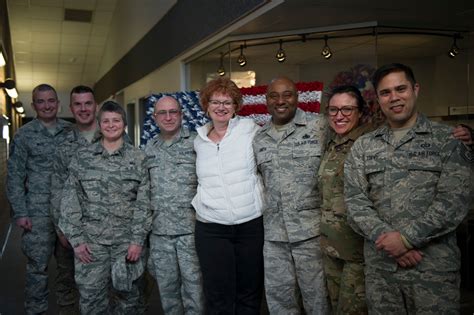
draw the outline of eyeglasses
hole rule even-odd
[[[329,106],[331,107],[328,107],[327,111],[330,117],[331,116],[337,116],[338,112],[342,112],[340,113],[344,116],[349,116],[351,115],[353,111],[357,110],[357,106],[345,106],[340,108],[333,106]]]
[[[209,105],[215,107],[220,107],[218,106],[222,105],[227,108],[231,107],[235,104],[234,103],[233,101],[223,101],[213,100],[209,100]]]
[[[180,111],[176,109],[172,109],[170,110],[160,110],[154,113],[153,115],[155,116],[159,116],[163,117],[167,115],[174,116],[176,116],[180,114]]]

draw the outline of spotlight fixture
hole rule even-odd
[[[219,76],[224,76],[226,72],[225,73],[225,69],[223,63],[223,59],[224,55],[225,54],[221,53],[220,62],[219,68],[217,70],[217,74],[218,72]]]
[[[247,63],[245,55],[244,56],[243,51],[244,45],[240,45],[240,54],[237,60],[237,64],[238,63],[240,67],[244,67]]]
[[[4,82],[0,83],[0,88],[4,88],[9,96],[11,97],[9,98],[18,98],[18,93],[15,86],[16,86],[15,81],[11,79],[6,79]]]
[[[330,59],[332,57],[332,53],[327,43],[328,39],[328,38],[327,34],[324,38],[325,42],[325,46],[323,48],[321,52],[321,55],[326,59]]]
[[[286,56],[285,52],[282,47],[283,42],[280,38],[279,45],[279,49],[276,54],[275,56],[278,61],[279,62],[281,63],[285,61],[286,60]]]
[[[448,55],[451,59],[452,58],[456,57],[459,53],[459,48],[456,43],[457,35],[454,35],[453,38],[453,43],[448,53]]]

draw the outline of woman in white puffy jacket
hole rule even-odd
[[[252,141],[259,127],[252,119],[241,119],[235,114],[242,107],[242,96],[237,86],[229,78],[218,78],[208,83],[200,93],[201,106],[212,121],[199,128],[193,145],[197,154],[196,169],[198,180],[197,193],[192,202],[196,212],[195,242],[202,273],[206,308],[206,314],[259,314],[263,290],[263,258],[262,183],[257,171],[252,145]]]

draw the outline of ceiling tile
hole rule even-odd
[[[83,0],[79,1],[75,0],[64,0],[64,7],[66,8],[84,10],[94,10],[95,8],[95,4],[96,0]]]
[[[84,72],[82,76],[83,80],[91,81],[95,82],[97,79],[97,75],[96,73]]]
[[[40,84],[44,82],[46,82],[50,84],[56,84],[57,78],[57,74],[53,72],[34,72],[33,75],[33,81],[38,82],[38,84]]]
[[[116,5],[116,0],[97,0],[96,6],[96,10],[107,10],[112,11],[115,9]]]
[[[63,33],[61,37],[61,44],[68,45],[88,45],[89,43],[89,36],[85,35],[69,34],[65,34]]]
[[[63,0],[29,0],[29,2],[31,5],[40,6],[57,7],[62,8],[64,5]]]
[[[65,34],[70,34],[89,35],[91,32],[91,24],[89,23],[75,22],[67,21],[63,21],[62,26],[62,32]]]
[[[8,4],[9,8],[14,5],[28,5],[29,1],[30,0],[8,0]]]
[[[10,22],[10,28],[13,32],[16,28],[20,28],[30,26],[30,19],[31,21],[30,11],[27,6],[22,6],[24,5],[19,6],[15,5],[9,5],[8,7]]]
[[[32,42],[35,43],[40,44],[59,45],[61,41],[61,37],[59,33],[55,32],[51,33],[39,32],[32,32],[31,34]]]
[[[62,54],[61,53],[59,62],[62,64],[74,64],[79,65],[77,64],[83,65],[85,62],[85,56],[80,56],[72,54]]]
[[[93,36],[106,36],[108,35],[109,27],[104,25],[101,25],[93,24],[91,34]]]
[[[83,66],[81,65],[62,64],[59,64],[59,73],[72,73],[76,74],[78,73],[82,73],[83,69]]]
[[[36,19],[55,20],[59,21],[63,20],[64,14],[64,9],[62,8],[51,7],[35,6],[32,5],[28,8],[30,8],[30,16],[32,19]]]
[[[95,75],[97,74],[99,69],[99,65],[98,64],[96,65],[87,65],[87,63],[84,67],[84,73],[89,73]]]
[[[100,67],[101,58],[96,57],[98,56],[94,56],[90,55],[92,56],[86,56],[86,60],[85,61],[86,65],[93,65],[99,67]]]
[[[11,34],[12,36],[12,43],[21,42],[25,42],[29,43],[31,40],[31,31],[27,30],[22,30],[16,29],[18,30],[12,30]]]
[[[103,55],[103,51],[104,51],[103,47],[95,46],[89,46],[87,50],[87,56],[92,56],[101,57]]]
[[[52,73],[56,74],[58,69],[58,64],[56,63],[43,63],[35,62],[33,66],[33,73]]]
[[[28,40],[28,42],[21,41],[19,42],[14,42],[13,45],[15,53],[31,53],[31,44]]]
[[[35,53],[58,53],[58,46],[56,45],[48,45],[36,43],[32,43],[32,52]]]
[[[34,53],[36,54],[32,54],[32,59],[34,63],[43,63],[54,64],[58,62],[59,58],[59,53]]]
[[[31,75],[32,67],[32,63],[26,62],[25,63],[19,64],[17,65],[15,70],[19,72],[19,73]],[[18,74],[15,75],[18,76]]]
[[[32,62],[32,55],[30,53],[20,52],[16,52],[15,55],[15,62]]]
[[[73,55],[77,54],[78,55],[85,56],[87,51],[87,46],[85,45],[79,45],[73,44],[75,45],[69,45],[61,44],[60,51],[61,54],[66,54]]]
[[[93,24],[102,25],[110,25],[111,21],[112,21],[113,13],[112,11],[95,11],[93,17]]]
[[[107,42],[107,37],[105,36],[90,36],[89,43],[91,45],[97,46],[101,46],[101,45],[105,46]]]
[[[31,19],[31,21],[32,31],[37,32],[53,33],[57,33],[61,31],[61,21],[50,20],[38,19]]]
[[[33,79],[33,78],[32,74],[24,74],[22,75],[16,75],[16,81],[14,81],[18,84],[17,85],[20,83],[25,83],[27,81],[32,81]]]
[[[33,80],[34,79],[30,78],[19,79],[17,75],[16,86],[18,91],[29,91],[24,93],[24,94],[31,95],[31,91],[33,90]],[[31,96],[28,96],[27,100],[31,100]],[[30,104],[30,103],[28,101],[27,106],[28,108]],[[19,92],[20,96],[22,93],[23,92]]]

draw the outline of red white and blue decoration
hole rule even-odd
[[[189,92],[163,93],[150,95],[145,100],[146,115],[144,121],[141,139],[141,146],[145,145],[147,141],[159,133],[159,129],[154,122],[152,117],[153,111],[153,107],[157,100],[166,95],[172,96],[178,100],[182,107],[183,115],[183,127],[191,129],[192,131],[210,121],[202,110],[199,101],[199,91],[191,91]],[[243,99],[243,106],[238,113],[239,116],[254,119],[258,124],[262,125],[270,119],[266,106],[265,95],[267,86],[256,86],[248,88],[241,88]],[[307,112],[319,113],[322,95],[323,83],[317,82],[298,82],[296,85],[298,92],[298,107]]]

